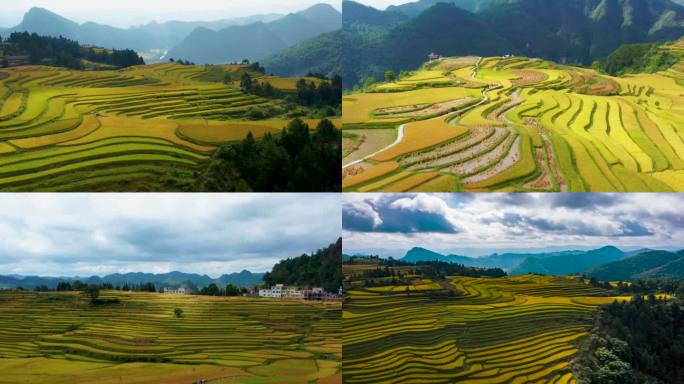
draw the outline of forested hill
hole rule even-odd
[[[82,46],[76,41],[61,37],[55,37],[41,36],[35,33],[21,32],[14,32],[5,40],[0,40],[0,59],[3,67],[28,64],[57,66],[80,70],[89,68],[108,67],[124,68],[132,66],[145,64],[143,59],[134,51],[129,49],[121,50],[111,50],[89,46]]]
[[[678,40],[684,33],[684,7],[669,0],[527,0],[453,1],[437,2],[430,0],[422,0],[414,3],[382,11],[350,1],[343,1],[343,78],[347,89],[361,83],[370,75],[380,79],[385,70],[413,70],[425,61],[431,51],[443,56],[481,55],[488,56],[519,54],[531,57],[538,57],[557,62],[589,65],[594,61],[603,59],[623,44],[647,43]]]
[[[283,260],[274,266],[271,272],[265,274],[263,280],[265,284],[270,285],[279,283],[284,284],[300,286],[322,287],[331,292],[336,292],[342,284],[342,270],[341,266],[342,240],[341,238],[334,243],[325,248],[321,249],[310,255],[304,254],[298,257]]]

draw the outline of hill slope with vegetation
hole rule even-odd
[[[325,248],[318,250],[310,255],[305,254],[298,257],[283,260],[274,266],[271,272],[266,273],[263,279],[265,284],[269,285],[278,284],[292,285],[302,287],[322,287],[331,292],[336,292],[342,285],[342,273],[341,268],[342,260],[341,256],[342,252],[342,238]]]
[[[445,56],[520,54],[558,62],[589,65],[594,61],[604,58],[623,44],[646,43],[678,39],[684,35],[684,7],[667,0],[496,0],[469,5],[462,1],[436,2],[423,0],[382,11],[372,9],[345,0],[342,8],[354,10],[344,13],[343,57],[350,57],[343,66],[346,89],[361,84],[370,76],[380,79],[386,70],[400,71],[413,69],[432,52]],[[373,21],[390,18],[395,22],[378,24]]]

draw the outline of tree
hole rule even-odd
[[[181,318],[183,315],[184,311],[180,308],[175,308],[174,310],[174,314],[176,318]]]
[[[395,72],[391,70],[389,70],[385,72],[385,77],[386,81],[391,82],[393,82],[396,78]]]
[[[228,296],[239,296],[240,294],[240,289],[236,286],[230,283],[226,285],[225,290],[225,295]]]
[[[373,76],[369,76],[364,82],[363,87],[364,89],[368,89],[369,88],[374,84],[375,84],[376,80]]]
[[[215,296],[219,296],[220,294],[220,290],[216,284],[212,283],[200,290],[200,294],[204,295]]]
[[[2,60],[2,67],[5,68],[9,67],[9,63],[7,58],[5,57],[3,57]]]
[[[85,289],[85,293],[90,296],[91,300],[91,301],[95,301],[99,296],[100,294],[100,290],[98,286],[94,284],[89,284]]]
[[[228,85],[229,84],[232,82],[232,78],[230,74],[228,73],[227,72],[224,76],[224,84]]]
[[[253,82],[251,76],[246,71],[241,77],[240,86],[243,92],[248,93],[252,92],[253,86]]]

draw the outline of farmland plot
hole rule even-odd
[[[384,176],[390,178],[402,172],[436,172],[456,182],[432,184],[431,190],[437,192],[466,191],[572,191],[576,192],[647,191],[684,191],[684,137],[681,133],[684,129],[684,71],[684,52],[673,45],[668,47],[683,60],[669,70],[651,74],[626,75],[620,78],[604,75],[590,69],[565,66],[546,61],[521,57],[451,58],[425,64],[410,75],[390,83],[378,84],[365,91],[345,94],[343,130],[380,125],[385,129],[416,126],[415,134],[406,134],[399,143],[373,156],[372,161],[399,163],[400,167]],[[368,190],[369,186],[362,183],[347,183],[346,191]],[[446,127],[463,128],[464,134],[446,134]],[[352,151],[346,155],[352,158],[359,155]],[[415,190],[424,190],[420,184]]]
[[[383,286],[380,278],[368,287],[350,277],[354,274],[353,268],[370,266],[345,266],[348,288],[343,314],[343,374],[345,383],[533,383],[575,383],[570,364],[593,322],[593,314],[599,305],[630,298],[607,296],[607,291],[594,288],[574,278],[528,275],[498,278],[447,277],[445,285],[426,280],[411,286]]]
[[[118,303],[94,305],[81,294],[74,292],[42,293],[0,292],[0,359],[1,383],[29,382],[34,383],[173,383],[190,383],[205,379],[212,383],[265,383],[282,382],[306,384],[311,382],[340,383],[340,303],[319,303],[236,297],[232,298],[104,291],[102,298],[119,299]],[[183,311],[181,318],[174,315],[176,307]]]
[[[244,139],[250,131],[256,139],[268,133],[277,135],[289,122],[279,99],[268,99],[242,92],[237,84],[222,84],[223,74],[249,70],[248,66],[234,65],[204,67],[168,63],[103,71],[77,71],[39,66],[8,67],[0,71],[0,161],[3,168],[0,174],[0,191],[152,191],[185,190],[195,183],[199,171],[219,145]],[[261,82],[269,82],[286,93],[293,91],[297,78],[283,79],[252,73]],[[273,118],[252,121],[250,113],[254,108],[271,108],[277,111]],[[64,151],[70,151],[70,156],[58,156]],[[318,121],[308,120],[309,126],[315,126]]]

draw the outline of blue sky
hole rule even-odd
[[[297,256],[326,246],[341,237],[340,196],[335,194],[3,194],[0,205],[0,274],[45,275],[50,276],[101,275],[118,272],[144,272],[161,273],[176,270],[217,276],[246,269],[258,272],[268,271],[280,259]]]
[[[3,0],[2,9],[0,16],[0,26],[10,27],[18,24],[23,16],[30,8],[35,6],[45,8],[77,22],[92,21],[122,27],[133,25],[145,24],[153,20],[161,22],[171,20],[194,21],[198,20],[207,21],[269,13],[288,13],[298,11],[318,3],[328,3],[341,10],[341,0],[194,0],[190,1],[170,0],[128,0],[106,1],[62,0]]]
[[[648,248],[684,249],[684,215],[681,210],[684,205],[684,196],[677,194],[582,194],[578,193],[542,194],[489,194],[344,194],[342,207],[344,249],[345,253],[374,253],[383,256],[402,257],[409,248],[419,246],[446,253],[455,253],[470,256],[482,256],[494,252],[575,249],[587,249],[611,244],[625,249]]]

